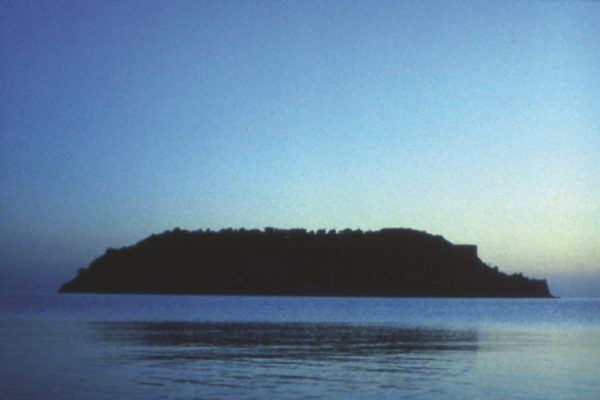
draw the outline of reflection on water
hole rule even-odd
[[[410,394],[445,391],[440,385],[446,378],[463,374],[471,368],[478,345],[477,332],[473,330],[422,329],[387,326],[369,326],[340,324],[256,323],[109,322],[96,324],[103,340],[120,346],[118,358],[121,363],[143,363],[150,373],[139,374],[135,379],[141,385],[192,385],[194,393],[216,397],[256,394],[284,395],[288,397],[302,397],[312,393],[317,397],[341,394],[367,395],[371,391]]]
[[[477,333],[473,330],[464,331],[456,330],[405,328],[382,326],[360,326],[340,324],[262,323],[209,323],[167,322],[108,322],[100,323],[105,340],[143,344],[148,349],[169,353],[170,358],[184,359],[227,358],[271,358],[302,359],[306,358],[325,359],[333,357],[363,357],[400,356],[407,353],[420,352],[434,353],[441,351],[477,351]]]
[[[597,399],[600,392],[600,300],[404,299],[289,298],[190,296],[42,296],[11,303],[0,300],[0,399],[112,400],[116,398],[171,399],[304,399],[308,398],[347,399],[489,399]]]

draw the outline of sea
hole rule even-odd
[[[600,299],[493,299],[224,296],[104,295],[80,294],[0,294],[0,399],[425,399],[600,399]]]

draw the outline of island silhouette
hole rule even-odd
[[[262,230],[233,229],[188,231],[176,229],[153,235],[132,246],[119,249],[109,249],[86,268],[80,269],[76,277],[60,287],[59,292],[66,293],[194,294],[255,295],[435,297],[553,297],[545,280],[528,278],[520,274],[506,274],[484,263],[478,256],[476,245],[454,245],[441,236],[411,229],[393,228],[376,231],[346,230],[338,231],[266,228]]]

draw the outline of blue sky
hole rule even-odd
[[[0,249],[1,287],[55,287],[108,248],[129,245],[150,234],[178,226],[186,229],[235,227],[378,228],[404,226],[439,234],[454,242],[479,244],[481,258],[505,271],[549,278],[554,291],[564,295],[600,295],[600,247],[597,242],[600,208],[600,3],[589,1],[270,1],[45,2],[1,1],[0,8]]]

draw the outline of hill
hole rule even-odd
[[[482,262],[477,255],[477,247],[473,245],[454,245],[442,237],[409,229],[385,229],[374,232],[366,232],[349,230],[308,232],[302,229],[283,230],[267,228],[263,231],[257,230],[186,231],[178,229],[151,236],[132,246],[119,249],[109,249],[85,269],[81,269],[75,278],[61,286],[60,292],[173,294],[311,295],[320,296],[420,296],[443,297],[552,297],[546,281],[527,278],[520,274],[508,275]]]

